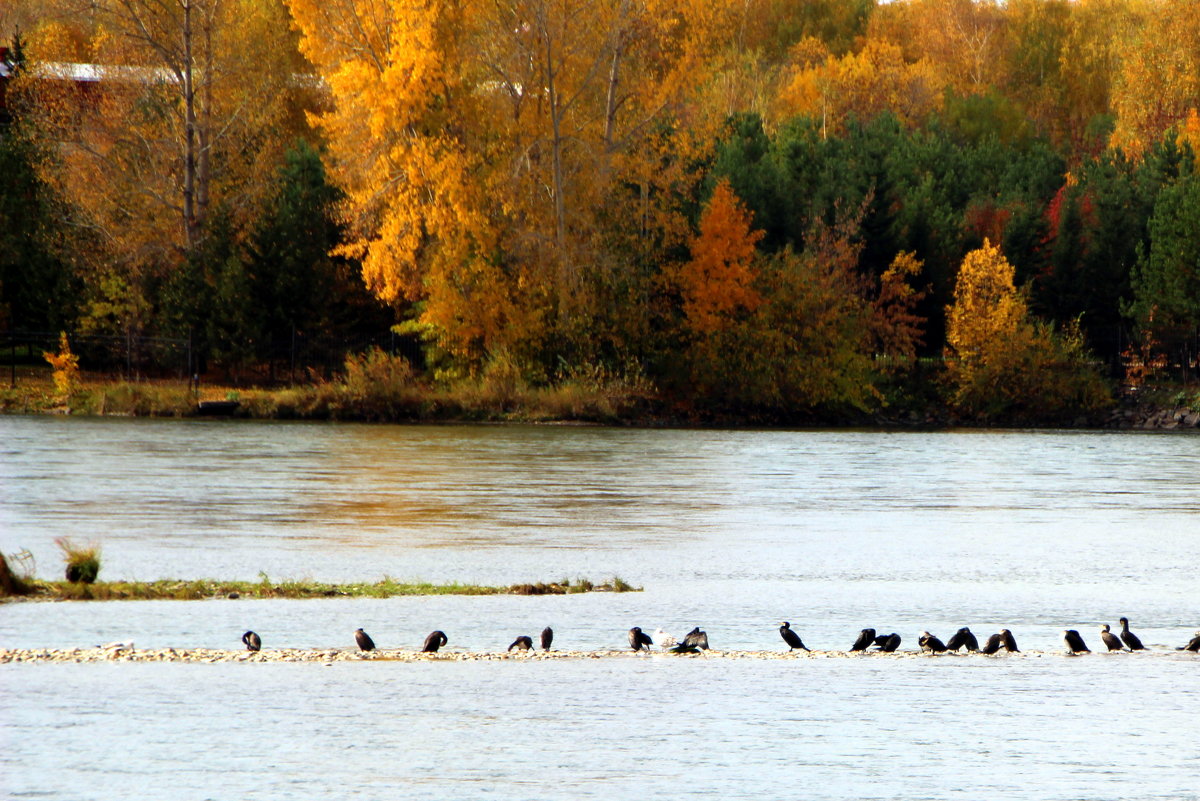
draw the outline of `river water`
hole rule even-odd
[[[1200,743],[1195,736],[1200,658],[1175,651],[1200,625],[1200,438],[1190,433],[1004,432],[927,433],[640,430],[575,427],[421,427],[0,417],[0,550],[33,552],[40,576],[61,572],[54,539],[63,535],[102,544],[104,578],[397,579],[499,583],[620,576],[645,592],[547,597],[449,597],[336,600],[9,604],[0,606],[0,647],[83,647],[121,639],[143,647],[235,647],[247,627],[261,633],[265,647],[350,647],[360,625],[383,647],[415,648],[434,627],[448,632],[451,650],[490,651],[551,624],[563,649],[619,648],[632,624],[680,634],[700,624],[717,650],[783,649],[776,627],[786,618],[813,649],[846,649],[863,626],[901,633],[907,652],[923,628],[945,637],[964,624],[983,636],[1006,626],[1016,634],[1023,656],[766,660],[654,657],[507,662],[236,664],[0,664],[0,795],[25,798],[490,798],[761,797],[928,799],[993,793],[1050,799],[1200,798]],[[1098,625],[1127,615],[1151,653],[1062,657],[1059,632],[1076,627],[1096,649]]]

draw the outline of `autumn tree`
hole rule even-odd
[[[752,313],[762,300],[753,287],[755,246],[764,233],[752,230],[750,215],[734,193],[727,180],[721,180],[717,185],[700,220],[698,236],[691,243],[691,259],[681,267],[679,274],[684,310],[690,329],[701,334],[716,331],[726,326],[730,317],[740,311]]]
[[[855,415],[871,409],[879,399],[874,384],[872,309],[866,298],[866,287],[856,268],[860,247],[853,239],[859,212],[844,216],[834,226],[819,225],[809,234],[803,253],[786,248],[763,260],[758,285],[764,300],[747,324],[731,330],[724,340],[725,367],[723,385],[709,388],[711,396],[744,411],[787,419],[801,419],[813,415]]]
[[[956,359],[956,367],[969,383],[973,372],[986,363],[986,355],[991,344],[1012,338],[1026,321],[1027,311],[1025,302],[1014,286],[1012,267],[996,245],[986,242],[983,247],[968,254],[961,265],[954,294],[955,302],[948,310],[947,341]]]
[[[1004,92],[1021,106],[1032,120],[1044,131],[1060,142],[1071,140],[1071,122],[1063,112],[1071,106],[1065,95],[1062,72],[1064,58],[1074,57],[1064,51],[1070,31],[1071,3],[1067,0],[1009,0],[1004,7],[1006,38],[1004,80]]]
[[[229,211],[234,227],[242,230],[269,186],[273,167],[280,156],[288,103],[295,100],[296,57],[283,6],[271,0],[98,0],[80,11],[75,0],[59,0],[61,7],[91,21],[86,65],[39,62],[39,122],[58,146],[61,167],[46,170],[47,177],[76,208],[76,223],[98,232],[106,245],[88,276],[89,314],[92,325],[139,329],[147,326],[155,305],[154,286],[164,280],[202,244],[208,213],[219,204]]]
[[[1080,0],[1071,4],[1066,34],[1060,57],[1060,73],[1062,88],[1060,113],[1067,128],[1067,135],[1075,151],[1093,157],[1107,146],[1111,130],[1113,89],[1119,78],[1124,47],[1123,40],[1136,34],[1144,14],[1148,13],[1147,3],[1142,0]]]
[[[889,111],[904,124],[915,127],[940,105],[944,80],[926,59],[911,64],[905,60],[900,47],[885,41],[869,40],[861,51],[848,53],[840,58],[831,56],[821,62],[798,65],[787,84],[781,90],[776,101],[776,113],[783,117],[801,114],[820,120],[823,136],[842,134],[851,118],[864,122]]]
[[[912,252],[900,252],[880,277],[878,291],[872,303],[872,328],[876,342],[877,353],[904,362],[912,361],[923,342],[925,320],[918,310],[918,306],[928,293],[927,289],[913,288],[912,281],[919,280],[923,265]]]
[[[868,31],[869,38],[888,41],[900,46],[907,61],[912,62],[927,58],[948,85],[963,94],[979,92],[1002,82],[1006,31],[1003,5],[995,0],[902,0],[880,6],[872,16]]]
[[[952,403],[964,413],[989,421],[1073,418],[1090,413],[1108,403],[1108,390],[1089,363],[1077,328],[1068,328],[1064,334],[1057,334],[1050,325],[1031,319],[1025,299],[1013,284],[1013,268],[997,246],[985,241],[982,247],[967,254],[959,272],[953,304],[947,311],[948,371],[953,388]]]
[[[317,120],[328,138],[331,174],[345,192],[351,239],[343,252],[362,259],[365,280],[381,298],[405,306],[421,325],[432,326],[447,346],[474,364],[494,350],[537,349],[564,320],[588,318],[588,296],[613,268],[605,244],[626,235],[605,226],[633,226],[645,240],[656,226],[678,226],[680,217],[666,210],[678,164],[686,162],[687,137],[674,137],[671,123],[681,111],[680,100],[691,89],[713,36],[723,35],[731,3],[606,0],[400,3],[396,0],[290,0],[305,52],[332,88],[334,108]]]
[[[1112,93],[1111,105],[1116,118],[1111,144],[1136,157],[1146,150],[1170,129],[1183,124],[1190,109],[1200,107],[1200,13],[1200,4],[1190,2],[1157,2],[1152,5],[1149,14],[1136,30],[1128,30],[1119,40],[1120,66]]]

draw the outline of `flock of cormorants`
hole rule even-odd
[[[1019,652],[1014,635],[1007,628],[991,635],[981,649],[977,638],[968,627],[962,627],[944,642],[927,631],[922,631],[917,641],[923,654],[961,651],[995,654],[1002,648],[1009,652]],[[672,653],[698,653],[709,648],[707,633],[696,627],[680,641],[658,628],[654,638],[644,632],[641,627],[635,626],[628,631],[628,641],[633,651],[648,651],[655,645]],[[898,633],[877,634],[874,628],[864,628],[850,648],[851,652],[866,651],[873,647],[882,652],[895,652],[902,641]],[[1129,630],[1128,619],[1122,616],[1120,637],[1112,633],[1109,624],[1103,624],[1100,632],[1101,640],[1110,652],[1127,649],[1131,651],[1146,650],[1141,640]],[[780,635],[791,651],[798,650],[810,651],[786,620],[779,628]],[[435,653],[449,642],[446,633],[436,629],[425,638],[421,651],[425,653]],[[1071,653],[1091,652],[1079,632],[1073,629],[1063,631],[1063,639]],[[367,652],[376,649],[374,641],[361,627],[353,633],[360,650]],[[249,651],[256,652],[262,649],[261,637],[253,631],[246,631],[241,639]],[[522,634],[506,650],[530,651],[533,647],[533,639]],[[543,651],[550,651],[555,632],[547,626],[540,634],[540,645]],[[1200,630],[1187,645],[1175,649],[1200,653]]]

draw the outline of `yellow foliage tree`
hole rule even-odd
[[[1064,419],[1084,415],[1106,405],[1110,400],[1107,388],[1089,363],[1076,325],[1060,336],[1048,325],[1030,318],[1025,299],[1013,284],[1014,269],[997,247],[986,240],[981,248],[967,254],[959,271],[954,304],[947,309],[947,367],[954,391],[952,402],[961,411],[985,420]]]
[[[53,378],[57,395],[67,402],[79,389],[79,357],[72,352],[66,333],[60,331],[59,349],[57,353],[43,352],[43,358],[53,367]]]
[[[1200,112],[1195,108],[1189,108],[1186,117],[1179,129],[1178,140],[1180,144],[1186,143],[1191,149],[1194,157],[1200,164]]]
[[[752,285],[755,277],[753,266],[757,243],[765,233],[751,228],[751,214],[739,200],[727,179],[722,179],[717,185],[700,221],[699,234],[691,243],[691,259],[680,268],[679,275],[684,309],[690,328],[697,333],[711,333],[726,327],[739,311],[753,312],[762,300]]]
[[[808,58],[809,49],[793,52],[806,57],[794,70],[791,78],[777,96],[776,110],[780,117],[803,114],[822,121],[824,131],[831,136],[842,132],[851,117],[864,121],[890,110],[905,125],[917,124],[940,104],[944,82],[927,59],[908,64],[899,45],[872,39],[858,52],[813,63]]]
[[[361,258],[367,284],[384,300],[415,304],[420,324],[432,326],[449,349],[476,362],[491,352],[514,351],[550,334],[555,321],[585,316],[590,273],[608,269],[603,224],[616,220],[636,228],[637,237],[680,240],[680,216],[667,210],[680,165],[688,162],[690,139],[676,123],[714,37],[730,37],[725,24],[736,1],[611,0],[289,0],[304,51],[332,89],[333,107],[315,120],[328,136],[330,173],[347,194],[346,215],[352,229],[345,253]],[[629,214],[631,187],[640,195],[634,214]]]
[[[313,118],[328,140],[330,175],[345,192],[349,237],[341,252],[362,260],[364,279],[371,290],[386,301],[424,302],[424,322],[438,326],[450,350],[464,352],[490,345],[511,328],[513,287],[496,267],[498,237],[483,158],[484,143],[476,139],[483,94],[498,87],[485,85],[466,66],[481,4],[473,2],[377,0],[289,0],[293,16],[301,35],[301,48],[333,91],[333,108]]]
[[[999,247],[986,240],[982,247],[967,254],[959,270],[954,296],[955,303],[947,308],[947,340],[959,369],[967,374],[985,362],[989,347],[1014,336],[1027,319],[1027,304],[1014,285],[1014,269],[1000,251]]]
[[[888,41],[901,46],[906,61],[915,62],[925,58],[937,69],[943,81],[961,94],[979,93],[1002,82],[1005,27],[1003,5],[996,0],[903,0],[880,5],[872,16],[868,29],[868,38]]]
[[[1143,0],[1078,0],[1072,3],[1060,59],[1060,71],[1063,84],[1060,101],[1077,145],[1085,136],[1088,123],[1098,115],[1109,113],[1114,85],[1118,79],[1122,56],[1121,40],[1134,34],[1145,12]]]
[[[1200,2],[1156,2],[1138,30],[1125,32],[1119,39],[1120,67],[1110,102],[1117,118],[1110,144],[1135,157],[1142,153],[1170,129],[1184,122],[1190,109],[1200,106],[1200,13]]]

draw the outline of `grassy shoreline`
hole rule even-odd
[[[202,417],[200,403],[237,401],[232,417],[267,420],[292,420],[378,422],[555,422],[618,423],[656,419],[659,402],[649,386],[617,380],[573,380],[546,387],[532,387],[519,382],[464,380],[450,386],[435,386],[415,381],[392,383],[381,381],[325,381],[273,387],[204,384],[194,391],[184,380],[154,379],[131,382],[86,373],[70,399],[57,395],[48,370],[24,369],[14,386],[0,385],[0,414],[56,414],[85,416]]]
[[[666,426],[876,428],[880,430],[1013,427],[1030,428],[1196,428],[1196,420],[1175,426],[1190,413],[1200,413],[1200,390],[1194,385],[1163,384],[1119,393],[1113,406],[1056,417],[980,420],[960,416],[929,390],[909,398],[902,393],[873,411],[810,411],[785,415],[704,411],[684,402],[670,402],[644,381],[598,376],[565,380],[551,386],[531,387],[519,381],[468,379],[444,386],[412,380],[395,382],[378,379],[322,381],[274,387],[205,384],[193,391],[184,380],[158,379],[127,382],[99,374],[85,374],[69,402],[55,393],[49,369],[22,367],[15,386],[0,385],[0,414],[189,418],[204,419],[200,403],[237,401],[229,416],[243,419],[437,424],[508,423],[598,424],[643,427]]]
[[[145,582],[123,581],[99,581],[89,584],[54,581],[24,580],[26,593],[0,597],[0,602],[7,600],[42,601],[178,600],[286,598],[292,599],[418,596],[441,595],[562,595],[592,592],[639,592],[643,588],[631,586],[617,576],[597,584],[587,579],[565,580],[554,582],[495,586],[464,584],[437,584],[422,582],[401,582],[388,578],[373,582],[357,582],[340,584],[309,581],[222,581],[210,579],[186,580],[161,580]]]

